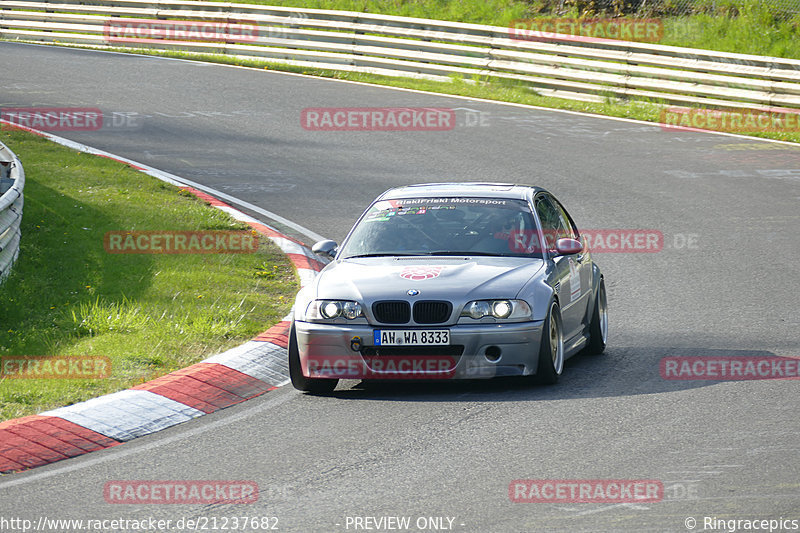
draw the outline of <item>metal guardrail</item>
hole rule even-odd
[[[674,105],[737,109],[800,108],[800,60],[709,51],[638,42],[589,39],[555,33],[532,40],[521,39],[509,28],[366,13],[243,4],[177,0],[64,0],[3,0],[0,4],[0,38],[39,42],[53,42],[105,47],[132,47],[230,55],[321,68],[450,81],[452,75],[509,80],[527,85],[541,95],[600,102],[609,97],[624,99],[648,99]],[[146,42],[111,42],[106,34],[110,23],[128,18],[162,20],[247,22],[257,28],[253,39],[221,42],[178,41],[165,39]]]
[[[25,179],[23,167],[16,155],[2,143],[0,143],[0,282],[2,282],[9,273],[18,256],[21,232],[20,228],[23,206],[23,191]]]

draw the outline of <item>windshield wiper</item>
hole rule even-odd
[[[441,256],[504,256],[504,254],[495,253],[478,251],[467,252],[457,251],[448,251],[442,250],[440,251],[427,252],[422,255]]]
[[[392,252],[383,252],[381,253],[372,253],[353,255],[342,258],[345,259],[358,258],[375,257],[398,256],[406,256],[423,255],[421,254],[398,253]]]
[[[466,257],[473,256],[482,256],[505,257],[510,256],[509,254],[495,253],[479,251],[466,252],[462,251],[456,251],[440,250],[440,251],[409,253],[386,252],[376,253],[372,253],[353,255],[342,258],[343,259],[378,257],[402,257],[415,256],[419,257],[430,256],[462,256]]]

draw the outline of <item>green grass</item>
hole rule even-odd
[[[105,232],[115,230],[223,230],[248,228],[193,196],[117,162],[65,148],[28,133],[2,129],[0,139],[20,157],[26,173],[25,202],[19,260],[0,289],[0,356],[108,356],[112,362],[112,375],[106,380],[0,379],[0,419],[13,418],[80,401],[129,387],[191,364],[250,339],[287,315],[297,283],[293,267],[272,243],[263,238],[258,252],[250,254],[108,254],[102,245]]]
[[[699,14],[683,18],[672,17],[664,19],[664,37],[659,44],[728,52],[786,58],[800,58],[800,15],[788,20],[775,20],[770,13],[759,9],[751,9],[738,16],[717,16],[706,14]]]
[[[512,20],[530,17],[536,11],[527,2],[516,0],[240,0],[233,3],[310,8],[329,10],[339,10],[455,21],[480,24],[507,26]]]

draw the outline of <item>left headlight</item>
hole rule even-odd
[[[349,320],[353,320],[364,317],[362,306],[357,302],[353,301],[333,300],[314,300],[309,305],[306,311],[306,320],[333,320],[339,318],[344,318]]]
[[[461,317],[468,317],[477,320],[487,317],[491,317],[501,320],[508,320],[531,319],[531,309],[527,302],[523,300],[502,299],[500,300],[478,300],[469,302],[462,311]]]

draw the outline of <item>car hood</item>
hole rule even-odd
[[[541,259],[509,257],[439,257],[385,257],[345,259],[331,263],[317,277],[307,294],[309,298],[353,300],[369,305],[379,299],[408,299],[410,290],[420,291],[414,298],[422,300],[443,299],[455,302],[491,298],[514,298],[528,281],[542,268],[544,263]]]

